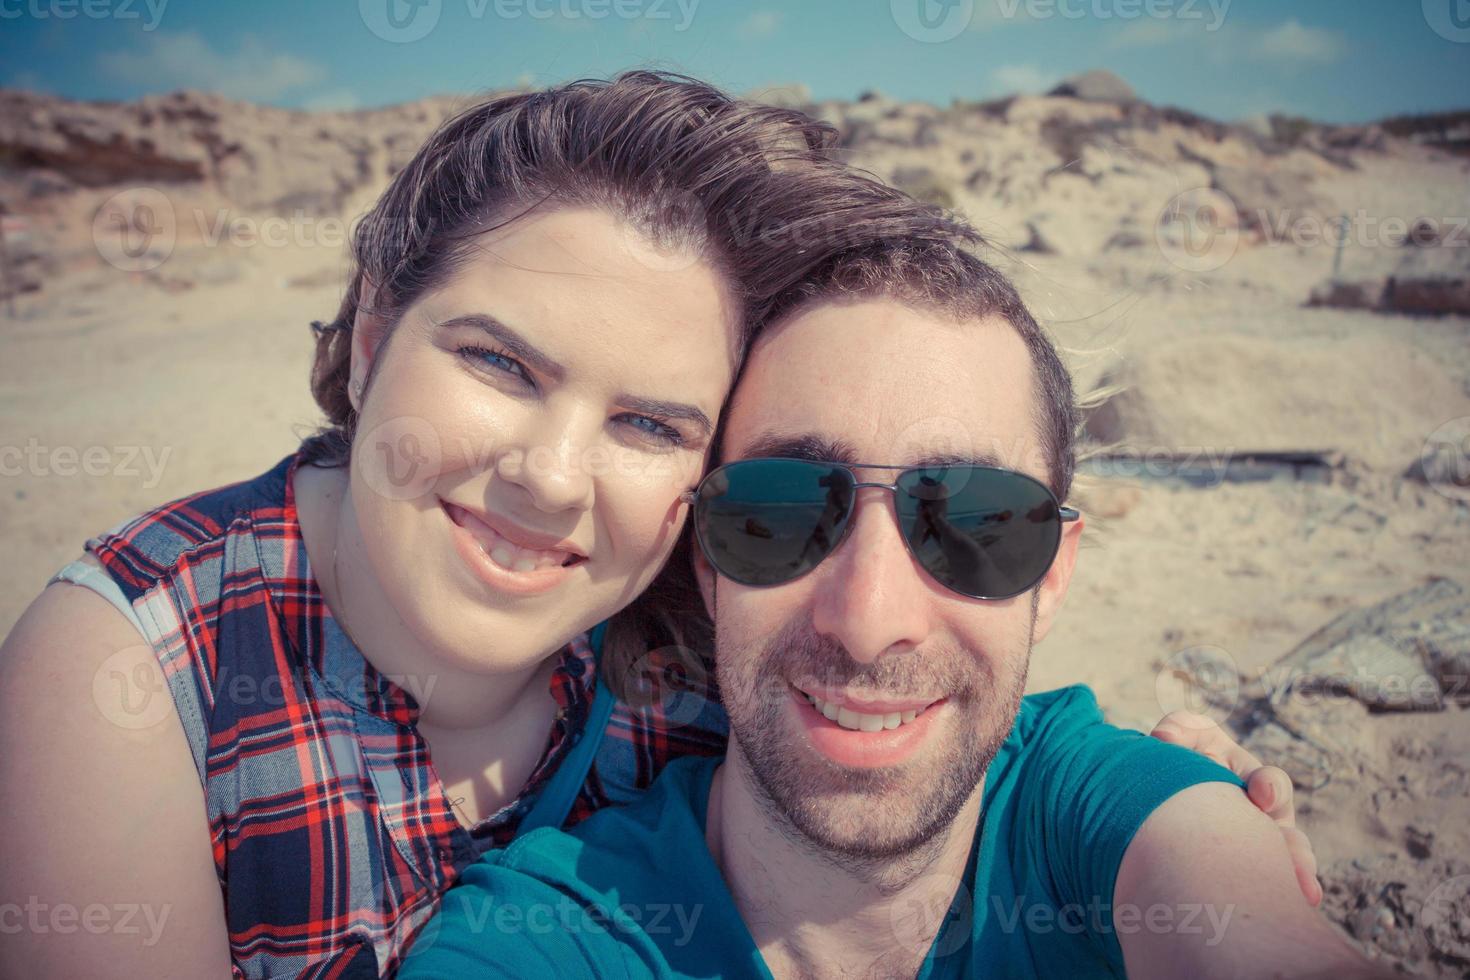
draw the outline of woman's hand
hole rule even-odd
[[[1324,894],[1317,876],[1317,863],[1309,839],[1295,824],[1293,788],[1290,777],[1282,768],[1266,765],[1238,743],[1209,717],[1189,711],[1177,710],[1166,714],[1150,733],[1153,737],[1195,751],[1230,769],[1246,783],[1248,797],[1255,806],[1275,821],[1286,842],[1301,891],[1312,906],[1318,906]]]

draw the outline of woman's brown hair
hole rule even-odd
[[[942,213],[843,165],[834,158],[835,131],[797,111],[735,100],[696,79],[636,70],[605,81],[584,80],[537,92],[508,95],[476,105],[445,123],[422,147],[356,227],[351,245],[352,271],[340,311],[331,323],[314,325],[318,341],[310,385],[329,424],[302,447],[306,462],[332,467],[348,464],[356,417],[348,392],[353,326],[362,312],[391,325],[418,298],[449,278],[481,234],[541,206],[602,206],[628,221],[656,245],[694,250],[724,275],[741,313],[741,352],[777,298],[837,252],[883,239],[950,239],[958,228]],[[713,637],[689,569],[690,539],[687,527],[671,559],[647,592],[612,620],[603,659],[610,683],[645,671],[641,664],[649,650],[682,649],[707,654]]]

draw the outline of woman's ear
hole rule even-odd
[[[381,293],[376,284],[364,275],[360,288],[360,294],[352,329],[351,342],[351,366],[349,382],[349,397],[355,411],[361,412],[363,395],[372,372],[373,363],[387,331],[387,319],[378,312]]]

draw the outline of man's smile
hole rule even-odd
[[[833,700],[826,700],[808,691],[792,686],[789,699],[798,723],[812,747],[830,761],[841,766],[864,768],[883,768],[902,764],[923,750],[939,722],[952,710],[948,698],[922,699],[859,700],[844,697],[840,692],[826,692]]]

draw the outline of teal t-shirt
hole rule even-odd
[[[415,941],[401,978],[480,976],[677,978],[771,977],[705,844],[705,820],[710,782],[720,759],[689,757],[670,764],[641,799],[627,806],[605,809],[568,832],[548,828],[534,831],[469,867]],[[1203,782],[1240,782],[1231,772],[1192,752],[1105,723],[1091,690],[1076,686],[1024,698],[1012,730],[986,774],[980,823],[965,878],[920,973],[920,977],[1058,977],[1123,976],[1123,962],[1111,915],[1115,877],[1131,838],[1153,810],[1181,789]]]

